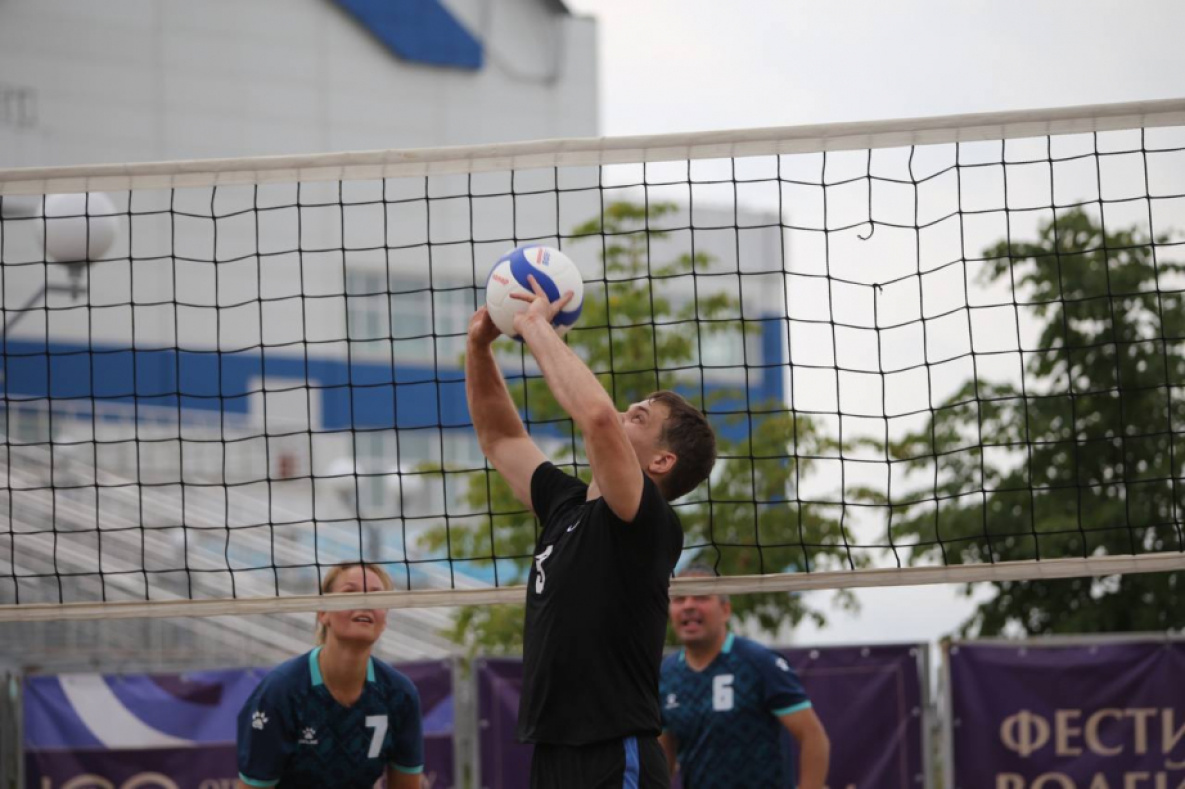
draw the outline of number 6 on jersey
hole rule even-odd
[[[727,711],[733,709],[734,703],[734,690],[732,684],[735,676],[731,674],[716,675],[713,679],[713,710],[718,711]]]

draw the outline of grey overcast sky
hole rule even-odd
[[[599,21],[601,132],[609,136],[909,117],[1185,97],[1185,3],[1175,0],[824,0],[741,0],[566,0],[573,12],[594,15]]]
[[[573,11],[599,19],[600,132],[609,136],[903,118],[1185,97],[1185,3],[1180,0],[864,0],[738,0],[566,0]],[[801,643],[846,643],[937,639],[950,632],[971,612],[972,603],[948,586],[861,591],[859,616],[833,613],[827,630],[804,624],[792,638]],[[816,592],[814,599],[825,606],[828,596]]]

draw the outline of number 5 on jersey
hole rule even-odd
[[[540,554],[536,555],[535,560],[536,573],[535,586],[535,590],[536,594],[542,594],[546,583],[546,577],[543,568],[544,561],[549,558],[553,551],[555,545],[550,545]]]

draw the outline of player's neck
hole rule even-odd
[[[334,698],[345,706],[350,706],[359,699],[364,688],[367,676],[370,656],[369,648],[340,642],[330,639],[317,656],[324,684]]]
[[[727,639],[728,632],[726,629],[717,640],[701,645],[684,645],[684,658],[687,665],[694,671],[700,671],[707,667],[720,654]]]

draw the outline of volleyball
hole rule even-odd
[[[513,325],[514,316],[528,308],[528,302],[512,298],[513,293],[533,293],[528,277],[533,275],[551,302],[558,301],[568,291],[573,291],[574,297],[553,319],[552,324],[560,335],[567,332],[580,316],[583,302],[583,282],[578,268],[570,258],[558,250],[546,246],[528,245],[511,250],[501,257],[492,268],[486,281],[486,303],[491,319],[502,333],[514,339],[520,339]]]

